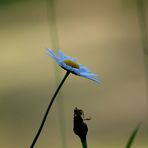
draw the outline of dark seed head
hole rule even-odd
[[[88,128],[86,123],[84,123],[84,121],[82,117],[84,114],[82,110],[80,109],[75,108],[74,111],[74,125],[73,129],[75,134],[78,135],[81,140],[85,140],[86,139],[87,131],[88,133]]]

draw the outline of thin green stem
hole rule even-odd
[[[87,148],[87,140],[86,139],[82,140],[81,138],[82,148]]]
[[[55,99],[60,89],[64,83],[66,79],[70,73],[70,71],[67,71],[63,79],[55,92],[49,104],[44,116],[40,126],[34,139],[30,147],[31,148],[33,148],[35,144],[36,143],[39,136],[41,132],[45,122],[47,118],[47,116]]]

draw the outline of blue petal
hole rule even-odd
[[[87,78],[96,82],[99,84],[101,82],[95,77],[97,76],[90,75],[86,73],[81,73],[80,76]]]
[[[64,62],[60,62],[60,66],[65,68],[67,70],[72,71],[72,67],[68,65],[67,66]]]
[[[85,73],[81,73],[92,77],[96,77],[97,75],[93,73],[89,72],[83,72]]]
[[[53,49],[47,49],[47,54],[50,56],[59,64],[59,59],[56,55],[52,50]]]
[[[77,58],[73,58],[69,56],[64,55],[64,53],[63,52],[59,50],[58,54],[59,54],[60,61],[69,60],[73,61],[74,62],[78,61],[75,59]]]
[[[65,56],[63,52],[59,50],[58,52],[60,60],[62,61],[68,58],[66,55]]]
[[[91,72],[89,69],[81,64],[79,64],[80,68],[79,71],[82,72]]]
[[[74,62],[77,62],[77,59],[75,58],[70,57],[70,60]]]

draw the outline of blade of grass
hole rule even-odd
[[[126,145],[126,148],[131,148],[132,145],[139,130],[142,123],[140,122],[133,131],[132,134],[131,134],[129,139]]]

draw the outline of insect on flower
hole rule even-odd
[[[69,71],[69,72],[79,76],[84,77],[91,80],[96,82],[99,83],[101,82],[97,79],[97,75],[92,73],[88,68],[79,63],[78,63],[76,59],[65,55],[62,53],[63,52],[59,50],[58,52],[58,56],[54,53],[52,49],[47,49],[47,54],[53,58],[59,66],[63,68],[64,70]]]
[[[83,110],[79,109],[76,107],[74,110],[74,123],[73,130],[75,134],[79,136],[79,137],[82,141],[86,139],[87,131],[88,133],[88,128],[86,123],[84,123],[84,120],[89,120],[92,118],[84,118],[84,114]]]

